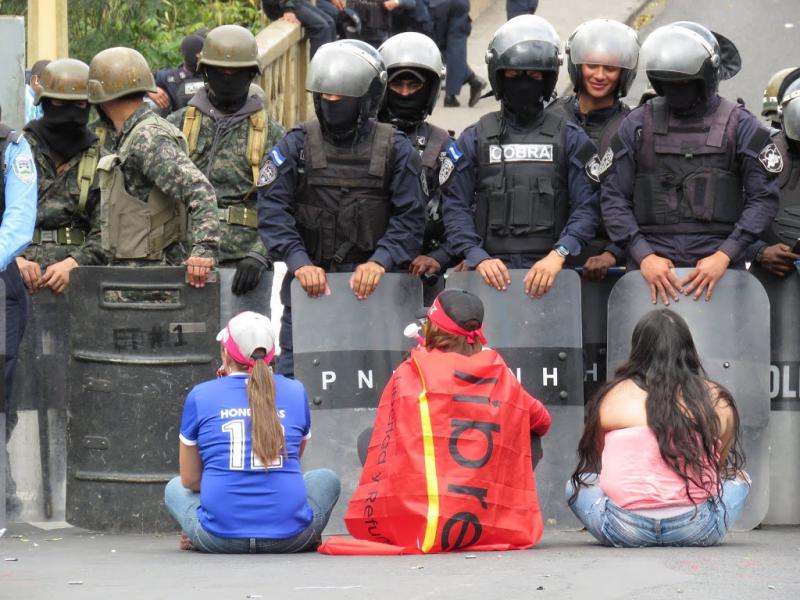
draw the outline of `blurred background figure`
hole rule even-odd
[[[528,14],[534,14],[538,7],[538,0],[506,0],[506,9],[507,19],[509,20],[517,16]]]
[[[204,85],[203,77],[197,72],[198,57],[202,49],[204,36],[194,33],[183,38],[181,44],[182,64],[173,68],[160,69],[154,73],[157,91],[148,93],[148,97],[155,105],[159,114],[164,116],[186,106],[191,97]]]
[[[274,21],[282,19],[290,23],[302,25],[307,31],[310,42],[310,57],[313,57],[320,46],[336,40],[336,24],[334,18],[328,13],[329,7],[325,10],[313,5],[306,0],[262,0],[263,9],[268,18]],[[333,5],[341,4],[338,0],[334,0]]]
[[[30,77],[28,82],[25,87],[25,123],[43,117],[43,111],[41,106],[35,103],[35,96],[39,86],[39,79],[42,72],[50,62],[49,60],[39,60],[33,66],[30,71]]]

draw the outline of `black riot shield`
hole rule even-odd
[[[800,455],[800,356],[800,275],[797,271],[784,278],[778,278],[759,268],[752,268],[752,272],[764,286],[770,301],[771,347],[770,385],[771,415],[769,430],[769,439],[771,444],[769,509],[764,520],[765,524],[786,525],[800,525],[800,503],[796,502],[800,490],[800,471],[797,467],[797,460]]]
[[[404,274],[385,274],[374,294],[362,302],[357,299],[349,288],[350,273],[326,275],[332,295],[310,299],[296,280],[291,286],[295,377],[305,385],[312,410],[312,439],[303,458],[304,470],[323,467],[331,468],[340,476],[342,484],[341,501],[337,506],[328,527],[328,533],[345,533],[343,518],[349,500],[360,478],[361,466],[357,452],[357,440],[360,433],[373,425],[378,400],[394,368],[404,360],[404,355],[414,344],[403,335],[404,327],[413,322],[422,305],[422,290],[419,278]]]
[[[178,473],[178,436],[184,398],[196,383],[213,378],[220,356],[215,337],[219,329],[219,283],[213,282],[198,290],[185,283],[185,269],[176,267],[131,268],[117,267],[92,267],[77,269],[72,276],[70,295],[71,353],[69,370],[67,487],[66,518],[70,524],[95,530],[148,532],[174,530],[177,526],[163,505],[164,485]]]
[[[484,330],[489,346],[498,351],[526,390],[545,404],[552,417],[552,428],[542,440],[544,455],[536,470],[536,484],[543,517],[546,524],[562,529],[577,528],[579,523],[564,500],[565,485],[576,464],[576,450],[583,428],[584,415],[580,277],[573,271],[562,271],[551,290],[541,299],[530,299],[524,294],[523,283],[526,270],[510,270],[512,284],[506,292],[499,292],[485,284],[476,272],[450,273],[446,287],[465,289],[479,296],[485,305]]]
[[[270,317],[270,309],[272,289],[274,274],[271,270],[264,272],[257,287],[244,295],[237,296],[232,293],[231,288],[236,269],[226,267],[218,269],[220,284],[220,322],[224,324],[232,317],[243,311],[253,311]]]
[[[607,330],[608,299],[615,284],[624,274],[624,269],[612,268],[604,279],[599,281],[592,281],[581,278],[581,288],[584,364],[585,368],[584,379],[584,401],[588,402],[594,394],[606,380]]]
[[[769,448],[768,427],[770,419],[769,392],[769,301],[762,285],[746,271],[729,270],[716,286],[712,300],[708,302],[684,297],[677,303],[671,302],[669,308],[682,316],[689,325],[696,346],[710,378],[726,387],[733,395],[739,412],[747,470],[754,482],[747,502],[734,527],[741,530],[751,529],[762,522],[769,504]],[[631,272],[623,277],[614,288],[609,299],[608,332],[608,373],[612,372],[629,357],[632,330],[643,315],[664,305],[651,304],[649,287],[639,272]],[[692,271],[688,267],[675,271],[681,280]]]

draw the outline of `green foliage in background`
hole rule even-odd
[[[267,21],[260,9],[260,0],[68,0],[70,55],[88,63],[97,52],[112,46],[127,46],[139,50],[146,58],[153,69],[181,64],[182,60],[179,50],[181,39],[186,35],[202,28],[211,28],[224,24],[237,24],[245,27],[256,33],[266,25]],[[0,14],[11,14],[24,15],[27,11],[27,0],[0,0]]]

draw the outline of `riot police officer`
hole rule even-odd
[[[405,135],[373,118],[384,96],[387,76],[383,62],[356,45],[341,41],[322,46],[311,62],[306,87],[313,95],[316,118],[292,129],[271,151],[261,170],[258,194],[259,228],[263,240],[272,258],[287,262],[287,274],[281,289],[281,300],[284,306],[280,336],[281,354],[278,370],[285,375],[293,372],[290,283],[296,277],[311,298],[326,293],[326,272],[354,272],[351,286],[358,299],[366,298],[377,288],[383,273],[405,267],[419,252],[424,226],[424,202],[420,184],[421,168],[420,159]]]
[[[444,235],[441,196],[438,183],[439,170],[448,148],[453,141],[449,132],[430,123],[426,119],[432,113],[439,95],[444,68],[438,48],[430,38],[420,33],[408,32],[390,37],[379,49],[388,73],[388,88],[385,102],[379,113],[379,120],[394,125],[408,136],[421,158],[423,170],[422,187],[427,199],[426,222],[422,253],[411,262],[410,271],[415,275],[424,276],[426,301],[427,307],[443,285],[443,280],[437,275],[452,265],[454,257]]]
[[[538,7],[538,0],[506,0],[506,5],[507,21],[515,17],[527,14],[535,14]]]
[[[779,111],[780,102],[778,96],[779,89],[788,75],[796,70],[793,68],[786,68],[778,71],[773,74],[768,81],[763,93],[762,107],[761,116],[765,117],[769,125],[774,129],[780,129],[781,125]]]
[[[666,305],[682,291],[698,300],[703,294],[710,300],[714,287],[729,266],[743,267],[745,251],[772,221],[778,206],[777,176],[781,170],[780,157],[765,128],[742,107],[717,95],[718,81],[734,76],[739,66],[722,60],[720,42],[708,29],[695,23],[679,22],[656,29],[643,43],[641,55],[648,78],[659,96],[630,112],[600,160],[603,218],[611,240],[629,249],[628,268],[638,268],[649,285],[653,304],[659,295]],[[683,281],[678,280],[672,267],[695,267]]]
[[[468,127],[448,150],[440,171],[446,233],[455,253],[464,255],[468,267],[476,269],[488,285],[503,291],[510,282],[508,268],[529,268],[525,281],[525,293],[539,298],[552,286],[567,257],[579,254],[595,234],[599,218],[598,191],[587,167],[596,150],[584,131],[557,111],[544,111],[544,102],[551,97],[558,76],[560,40],[551,24],[539,16],[523,15],[510,20],[497,30],[487,50],[488,75],[495,95],[501,102],[501,111],[486,114],[474,125]]]
[[[23,335],[27,313],[27,299],[24,285],[14,258],[25,248],[32,238],[36,217],[37,180],[35,163],[28,143],[21,133],[0,123],[0,171],[2,178],[0,189],[0,279],[4,293],[4,331],[0,330],[0,334],[4,335],[4,386],[0,394],[0,414],[5,413],[5,440],[9,439],[17,421],[16,408],[8,405],[12,397],[13,378],[18,349]],[[6,514],[9,518],[17,517],[23,504],[16,495],[16,487],[11,475],[7,449],[3,443],[3,449],[7,481],[5,502]]]
[[[144,57],[134,49],[118,47],[101,51],[91,60],[88,86],[89,102],[95,105],[116,128],[116,154],[105,156],[99,161],[102,212],[102,246],[113,264],[145,265],[156,264],[186,264],[188,282],[195,287],[203,287],[215,263],[219,241],[219,229],[215,194],[211,185],[186,154],[185,139],[174,126],[154,114],[144,103],[143,95],[155,89],[154,79]],[[191,217],[192,230],[188,231],[188,213]]]
[[[750,261],[776,276],[783,277],[795,270],[794,262],[800,259],[800,81],[796,81],[785,90],[783,100],[780,106],[780,128],[772,134],[772,141],[780,153],[783,169],[778,177],[780,192],[779,208],[777,216],[770,226],[764,231],[759,240],[751,246],[748,255]]]
[[[635,78],[639,49],[638,37],[633,29],[619,22],[606,19],[594,19],[579,25],[570,37],[566,45],[569,73],[575,95],[561,97],[549,105],[547,110],[559,110],[570,120],[583,128],[602,154],[625,116],[630,112],[630,107],[620,99],[626,95]],[[602,226],[598,229],[598,237],[590,243],[580,256],[570,258],[570,263],[576,266],[583,266],[583,275],[590,279],[603,279],[609,268],[624,262],[624,251],[614,244],[610,243]],[[591,167],[597,168],[598,163],[596,158]]]
[[[100,238],[100,195],[96,175],[96,168],[102,151],[97,138],[87,126],[90,109],[87,90],[89,67],[81,61],[67,58],[50,62],[42,73],[34,102],[43,106],[43,117],[28,123],[24,129],[35,159],[39,193],[36,227],[31,245],[16,261],[26,285],[31,293],[46,287],[57,293],[63,292],[69,283],[70,273],[78,265],[103,265],[106,261]]]
[[[182,131],[188,142],[188,155],[214,187],[219,210],[220,230],[219,266],[235,266],[236,270],[232,285],[233,294],[240,295],[255,288],[264,272],[271,267],[266,251],[257,233],[256,185],[265,150],[273,147],[285,133],[282,127],[268,116],[262,98],[251,93],[251,82],[260,72],[256,39],[250,31],[237,25],[224,25],[211,30],[205,39],[197,69],[207,82],[190,101],[188,106],[170,115],[167,120]]]
[[[147,93],[160,110],[162,115],[166,115],[185,106],[196,92],[203,87],[203,77],[198,71],[198,57],[203,45],[203,36],[195,33],[183,38],[180,49],[184,60],[178,67],[158,70],[154,75],[157,88],[156,92]]]

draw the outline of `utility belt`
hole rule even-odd
[[[56,229],[35,229],[31,243],[33,245],[39,245],[47,243],[61,245],[82,246],[86,238],[85,232],[81,230],[69,227],[63,227]]]
[[[240,206],[231,206],[224,208],[218,208],[218,213],[220,221],[235,225],[238,225],[254,229],[258,229],[258,216],[256,210]]]

